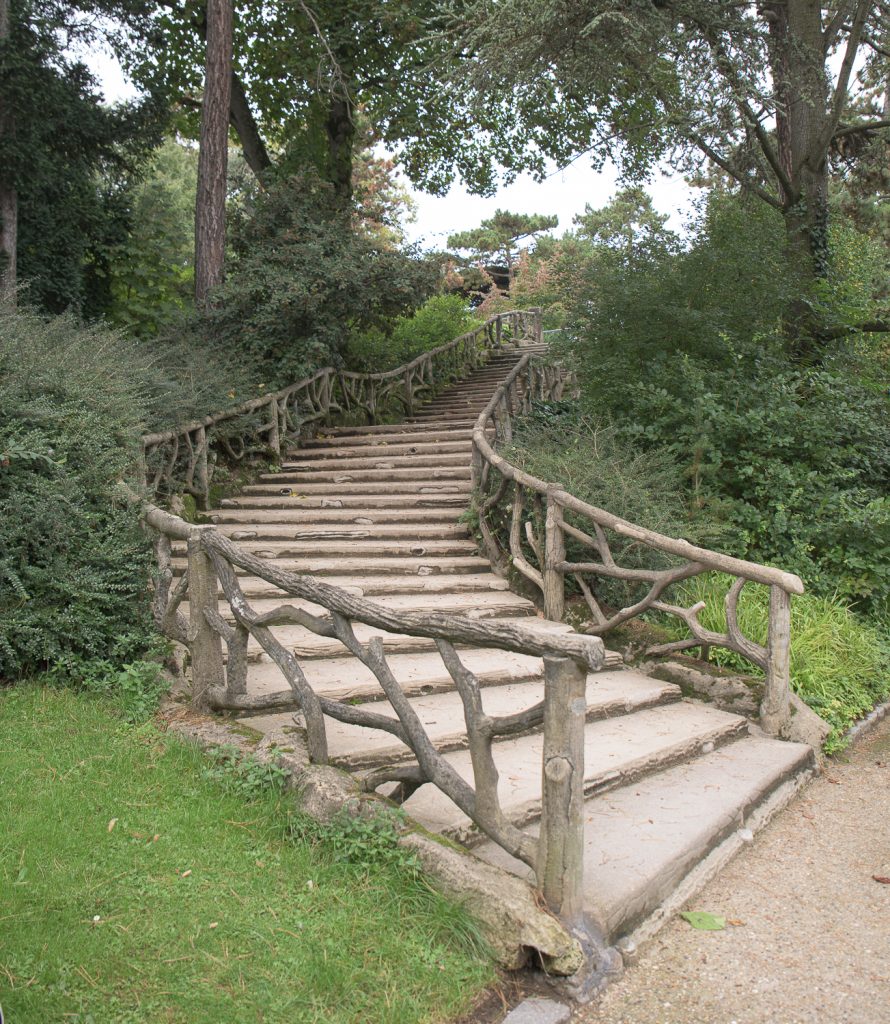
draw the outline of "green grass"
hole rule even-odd
[[[273,783],[254,792],[251,801],[196,748],[159,733],[153,725],[128,726],[101,697],[33,685],[8,690],[0,695],[0,928],[0,1005],[13,1024],[136,1022],[356,1022],[440,1021],[460,1013],[494,974],[472,942],[473,926],[464,913],[427,888],[405,864],[380,858],[357,864],[343,860],[342,848],[307,825]]]
[[[890,694],[890,636],[856,616],[848,606],[838,600],[806,594],[792,598],[790,675],[794,691],[833,727],[833,731],[826,744],[826,751],[839,750],[841,733]],[[733,580],[719,573],[692,579],[678,588],[679,602],[687,606],[702,600],[706,605],[699,618],[704,627],[725,632],[724,598]],[[738,608],[739,625],[746,636],[765,646],[768,624],[769,593],[767,587],[750,584],[743,589]],[[752,664],[733,652],[713,647],[710,657],[716,664],[741,670],[749,674],[759,674]],[[688,635],[683,623],[671,616],[660,620],[675,640]]]

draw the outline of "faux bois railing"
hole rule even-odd
[[[208,507],[213,470],[220,460],[232,465],[252,456],[263,455],[280,458],[286,438],[291,442],[305,429],[337,419],[362,417],[370,423],[399,413],[409,417],[430,394],[485,362],[491,353],[510,341],[541,338],[540,310],[511,311],[491,317],[473,330],[394,369],[379,373],[359,373],[327,367],[292,385],[175,428],[143,436],[140,468],[141,484],[150,493],[164,496],[180,491],[193,495],[200,509]]]
[[[690,638],[648,649],[652,656],[695,647],[721,646],[736,652],[765,672],[765,687],[760,709],[761,726],[771,735],[782,735],[790,714],[790,599],[804,592],[803,582],[796,575],[712,551],[645,529],[580,500],[557,483],[540,480],[508,462],[496,447],[512,440],[512,419],[529,409],[534,400],[559,400],[570,383],[563,373],[529,353],[520,360],[479,417],[473,433],[473,477],[479,496],[479,526],[486,553],[497,570],[505,574],[510,564],[539,591],[547,618],[561,620],[565,611],[567,577],[573,579],[585,600],[593,622],[586,632],[600,636],[650,610],[676,616],[688,626]],[[714,570],[735,577],[725,599],[726,633],[705,629],[699,621],[704,602],[685,607],[670,602],[667,593],[673,585]],[[750,582],[770,587],[768,640],[765,647],[744,635],[738,623],[738,600],[744,586]],[[668,567],[651,569],[621,566],[614,557],[609,534],[667,555]],[[622,581],[642,591],[637,599],[618,610],[607,610],[597,596],[598,582],[605,579]],[[567,544],[590,557],[567,555]]]
[[[394,784],[390,797],[400,803],[427,782],[439,787],[483,834],[533,869],[548,905],[570,926],[581,921],[583,826],[583,738],[587,673],[603,667],[604,649],[600,638],[581,635],[553,635],[520,626],[441,613],[396,612],[312,577],[286,571],[244,550],[213,527],[192,524],[147,502],[143,520],[154,535],[157,564],[152,609],[161,632],[188,650],[192,702],[197,708],[241,713],[296,710],[302,714],[309,760],[317,765],[329,762],[326,719],[384,731],[404,745],[404,753],[360,776],[366,792]],[[154,494],[184,489],[206,502],[216,445],[230,458],[241,458],[253,449],[280,453],[284,442],[295,443],[303,426],[359,410],[373,420],[394,401],[406,411],[447,380],[469,372],[510,340],[540,340],[540,310],[498,314],[474,331],[389,373],[362,375],[327,370],[278,393],[172,431],[143,437],[143,485]],[[389,665],[383,638],[358,639],[356,623],[390,633],[431,639],[462,702],[466,737],[435,744]],[[373,674],[396,717],[362,706],[321,696],[311,687],[296,655],[274,630],[295,625],[338,643]],[[509,715],[493,717],[483,712],[481,683],[461,658],[460,646],[488,647],[544,659],[545,699]],[[498,773],[492,749],[496,740],[543,727],[545,739],[539,835],[524,830],[504,813],[498,795]],[[279,667],[286,689],[252,696],[247,691],[248,670],[261,651]],[[280,606],[260,614],[252,607],[238,579],[240,572],[264,580],[282,594]],[[473,777],[470,783],[455,770],[443,754],[458,747],[469,748]],[[172,557],[184,544],[187,565],[177,577]]]
[[[568,924],[580,922],[583,803],[583,738],[587,673],[602,668],[605,652],[600,638],[575,634],[551,635],[520,626],[441,613],[397,612],[314,578],[286,571],[241,549],[211,526],[195,526],[154,506],[147,506],[144,519],[155,535],[158,569],[155,581],[154,614],[161,631],[189,650],[193,703],[199,708],[241,712],[298,709],[302,714],[309,760],[316,764],[328,763],[327,719],[386,732],[404,744],[404,754],[360,777],[366,792],[395,782],[394,800],[401,803],[423,784],[434,783],[488,837],[533,869],[549,906]],[[473,783],[459,775],[430,736],[389,664],[381,636],[360,641],[354,628],[356,623],[398,634],[432,639],[462,701],[467,739],[446,749],[470,748]],[[317,694],[310,685],[296,655],[275,634],[275,627],[296,625],[339,643],[373,674],[396,717]],[[460,645],[497,649],[544,658],[545,699],[510,715],[492,718],[483,711],[480,681],[461,659]],[[492,748],[497,739],[517,735],[544,726],[543,790],[539,836],[518,827],[502,810],[498,794],[498,773]],[[279,667],[287,689],[255,697],[247,694],[248,666],[258,653],[249,649],[250,638]],[[260,615],[252,608],[239,582],[239,570],[266,581],[282,593],[282,605]],[[177,580],[171,558],[175,544],[185,542],[188,565]]]

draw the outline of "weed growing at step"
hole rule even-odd
[[[265,794],[278,793],[282,790],[288,777],[287,772],[281,765],[274,761],[262,761],[254,756],[244,753],[233,746],[220,746],[208,752],[209,763],[203,768],[202,775],[206,778],[221,784],[229,792],[246,800],[254,800]]]
[[[21,685],[0,697],[0,828],[5,856],[0,861],[0,908],[5,938],[0,954],[0,1000],[8,1019],[20,1024],[79,1019],[100,1024],[162,1020],[179,1024],[215,1024],[227,1020],[262,1020],[267,1024],[407,1024],[456,1017],[493,975],[471,940],[474,930],[465,912],[422,886],[417,875],[379,857],[377,842],[358,830],[342,842],[361,859],[347,862],[332,844],[333,831],[310,837],[293,826],[297,818],[273,773],[272,783],[253,786],[250,801],[231,789],[229,775],[256,777],[250,764],[208,778],[206,757],[198,748],[157,732],[149,723],[134,732],[106,699],[64,688]]]
[[[147,722],[157,710],[163,695],[169,690],[169,681],[165,676],[159,663],[155,661],[141,660],[128,663],[117,669],[110,661],[102,659],[68,661],[64,666],[58,666],[47,674],[47,681],[55,685],[71,685],[75,689],[106,699],[109,708],[126,723],[136,725]]]

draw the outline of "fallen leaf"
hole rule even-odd
[[[726,925],[726,920],[721,916],[716,915],[709,912],[700,912],[691,911],[687,912],[683,912],[679,915],[694,928],[698,930],[715,931],[724,929]]]
[[[113,817],[108,823],[107,830],[109,833],[113,830],[117,823],[118,819]]]
[[[209,924],[209,928],[212,929],[216,929],[218,926],[218,922],[213,922]]]
[[[180,877],[185,878],[191,875],[192,871],[189,869],[183,872],[182,873]]]
[[[873,880],[879,883],[884,884],[890,885],[890,877],[885,876],[873,875]]]
[[[739,919],[728,919],[727,922],[730,925],[734,927],[740,927],[745,925],[745,922]]]

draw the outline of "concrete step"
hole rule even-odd
[[[341,494],[331,497],[321,494],[308,494],[303,497],[279,495],[243,495],[233,499],[224,499],[220,503],[220,508],[208,515],[239,509],[248,510],[291,509],[295,510],[318,509],[347,509],[357,516],[361,516],[365,510],[393,508],[407,511],[428,508],[459,508],[462,515],[467,509],[467,492],[450,491],[445,493]]]
[[[340,700],[383,701],[383,691],[372,672],[353,658],[346,672],[343,657],[325,659],[309,659],[301,666],[310,684],[321,695]],[[543,670],[542,659],[488,648],[478,648],[461,652],[461,660],[477,676],[482,686],[498,686],[517,681],[539,678]],[[454,684],[437,652],[420,653],[394,653],[387,656],[389,666],[404,692],[410,695],[446,692],[453,689]],[[287,688],[280,669],[265,656],[259,662],[250,664],[248,671],[248,692],[252,694],[268,694]],[[294,712],[285,713],[291,719]],[[382,710],[382,704],[374,709]],[[264,727],[259,721],[256,727]]]
[[[737,834],[744,826],[755,832],[789,801],[813,768],[813,752],[808,746],[749,735],[690,761],[587,801],[585,811],[585,847],[584,872],[587,912],[599,923],[609,941],[654,930],[668,900],[675,909],[691,897],[746,841]],[[487,840],[473,851],[487,860],[527,877],[527,868]]]
[[[478,556],[448,556],[369,557],[355,558],[345,554],[341,557],[309,557],[298,559],[276,558],[275,568],[306,575],[331,576],[341,577],[348,574],[353,576],[372,575],[396,576],[415,575],[420,579],[441,575],[481,574],[490,569],[489,561]],[[185,558],[173,558],[171,564],[175,575],[180,575],[186,564]],[[239,576],[250,575],[240,568],[236,571]]]
[[[470,536],[467,525],[459,521],[443,522],[393,522],[357,524],[351,519],[344,522],[285,522],[279,523],[259,522],[226,523],[218,526],[219,532],[240,543],[265,540],[281,542],[295,540],[299,542],[336,540],[346,542],[374,539],[403,539],[409,541],[444,540],[452,538],[466,539]]]
[[[438,473],[425,473],[412,469],[408,478],[401,476],[386,480],[386,473],[391,471],[382,471],[379,478],[365,481],[353,479],[353,474],[343,474],[341,478],[325,482],[300,483],[291,485],[265,484],[247,485],[241,492],[246,497],[271,496],[298,497],[302,494],[334,497],[384,494],[469,494],[472,488],[469,469],[456,476],[446,474],[455,471],[442,471]]]
[[[747,732],[748,724],[743,717],[685,701],[590,724],[585,729],[585,791],[589,796],[634,781],[695,756]],[[500,777],[499,794],[504,813],[518,825],[536,820],[540,813],[540,802],[543,738],[537,733],[497,744],[495,758]],[[428,828],[470,845],[481,839],[471,822],[442,792],[428,785],[417,791],[404,805],[406,812]],[[473,774],[468,750],[448,755],[448,760],[459,774],[472,784]]]
[[[315,441],[338,441],[347,437],[351,443],[357,443],[359,437],[383,437],[404,438],[406,434],[418,432],[410,420],[392,424],[379,424],[350,427],[335,427],[327,428],[316,436]],[[475,421],[468,417],[461,420],[455,420],[444,418],[425,423],[423,433],[449,435],[453,436],[455,432],[467,431],[471,432]]]
[[[335,466],[262,475],[258,485],[250,485],[244,490],[250,492],[259,487],[273,487],[277,490],[288,483],[297,488],[321,483],[332,485],[349,482],[370,482],[387,483],[396,481],[433,482],[444,480],[466,480],[471,478],[471,470],[467,460],[459,456],[458,461],[450,464],[419,464],[402,466],[393,460],[384,460],[389,464],[360,467],[345,467]]]
[[[678,701],[680,697],[680,688],[638,674],[618,671],[588,676],[588,721],[600,720]],[[326,721],[329,749],[333,763],[348,770],[356,772],[377,766],[411,760],[411,751],[391,735],[381,731],[345,724],[329,717]],[[462,702],[456,690],[412,697],[411,704],[423,723],[429,737],[440,751],[453,751],[466,749],[466,729]],[[543,679],[538,678],[485,687],[482,698],[484,711],[491,716],[505,716],[541,703],[544,693]],[[282,715],[253,717],[249,723],[255,728],[270,728],[287,724],[288,718]],[[396,714],[388,702],[380,700],[365,704],[368,710],[396,719]]]
[[[421,594],[382,594],[374,597],[374,602],[392,610],[424,613],[434,611],[467,616],[474,619],[500,617],[517,617],[536,616],[536,608],[530,600],[508,591],[496,591],[485,590],[458,593],[436,592]],[[285,604],[304,609],[315,615],[328,615],[327,611],[320,606],[308,601],[281,595],[276,597],[271,595],[250,600],[251,608],[259,614],[265,614]],[[227,620],[232,620],[234,616],[225,600],[221,598],[219,608],[220,615]]]
[[[361,528],[376,524],[387,524],[391,525],[456,524],[464,517],[466,509],[446,506],[438,508],[362,508],[358,507],[322,508],[315,506],[296,506],[280,508],[215,509],[207,514],[212,523],[250,528],[265,524],[302,526],[323,528],[330,524],[345,524]]]
[[[274,626],[274,633],[279,642],[294,653],[301,661],[318,658],[344,658],[344,672],[350,672],[355,657],[336,639],[321,636],[304,627],[296,625]],[[355,623],[353,627],[356,636],[362,644],[374,637],[381,637],[386,653],[419,653],[436,650],[435,642],[428,638],[388,632],[362,623]],[[505,625],[517,624],[540,633],[549,635],[572,632],[570,627],[526,616],[517,619],[508,615],[500,619]],[[248,642],[248,660],[257,661],[263,649],[259,643],[251,636]]]
[[[352,459],[386,459],[398,457],[418,457],[462,454],[466,456],[472,449],[471,436],[466,438],[452,441],[439,441],[404,443],[380,441],[353,446],[345,443],[339,446],[329,446],[317,448],[299,448],[290,451],[281,468],[286,471],[296,464],[303,465],[319,462],[345,463]]]
[[[485,590],[498,591],[509,591],[508,583],[490,571],[482,573],[420,575],[416,574],[367,576],[352,575],[348,572],[338,575],[326,576],[324,582],[344,588],[357,595],[375,598],[380,595],[391,594],[465,593]],[[245,594],[252,597],[280,595],[283,591],[260,578],[246,575],[238,580]]]
[[[264,540],[239,540],[239,545],[242,549],[263,559],[270,560],[318,558],[389,557],[395,559],[453,555],[457,556],[474,555],[478,552],[475,543],[466,537],[460,538],[413,540],[400,538],[392,539],[350,539],[321,537],[304,541],[268,539]],[[184,558],[186,553],[185,544],[176,544],[173,548],[174,556]]]
[[[295,460],[283,464],[280,472],[260,474],[259,480],[279,480],[286,482],[293,478],[307,478],[307,474],[324,473],[341,473],[365,470],[391,470],[467,467],[472,446],[467,442],[460,450],[441,453],[426,453],[418,454],[407,451],[403,453],[392,453],[387,449],[362,456],[317,458],[303,461]]]
[[[320,452],[328,452],[332,449],[346,450],[359,448],[365,449],[403,445],[409,446],[455,443],[466,444],[472,441],[473,420],[449,429],[447,425],[440,428],[434,426],[419,426],[415,424],[402,424],[403,429],[397,432],[392,429],[372,434],[339,436],[320,434],[313,438],[306,439],[299,449],[288,450],[288,458],[305,453]]]

